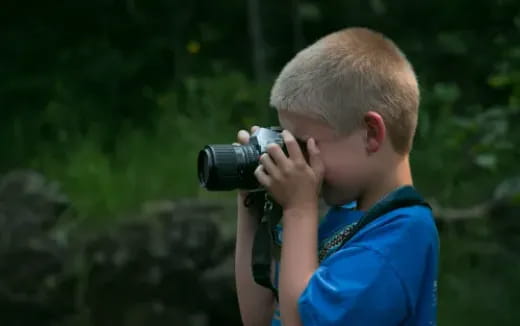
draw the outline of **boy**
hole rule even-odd
[[[367,210],[383,200],[391,202],[399,196],[401,189],[412,187],[409,157],[418,117],[419,92],[415,74],[410,64],[394,43],[380,34],[364,28],[350,28],[328,35],[300,52],[283,68],[272,89],[270,102],[277,110],[288,153],[287,157],[278,145],[270,145],[255,173],[258,180],[283,208],[283,240],[280,263],[274,275],[279,291],[279,303],[275,300],[271,291],[256,284],[251,272],[251,251],[257,220],[244,206],[245,192],[239,193],[236,256],[236,284],[242,320],[246,326],[253,325],[349,325],[436,325],[436,286],[438,255],[438,236],[430,209],[421,205],[399,208],[384,214],[362,228],[347,242],[323,257],[317,250],[337,234],[349,232]],[[319,195],[332,207],[322,222],[318,224],[318,205]],[[238,137],[240,143],[247,143],[250,134],[240,130]],[[354,208],[344,206],[352,202],[357,203]]]

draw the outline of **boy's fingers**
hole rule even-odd
[[[245,130],[240,130],[237,135],[237,139],[240,144],[244,145],[249,143],[250,133]],[[251,127],[251,134],[255,132],[256,132],[259,127],[255,125],[256,126]]]
[[[255,169],[254,173],[257,179],[260,184],[267,188],[269,188],[271,184],[271,178],[265,173],[263,165],[257,165],[259,166]]]
[[[237,139],[240,144],[247,144],[249,141],[249,134],[248,132],[244,130],[240,130],[237,135]]]
[[[260,162],[263,166],[266,173],[273,178],[276,179],[279,177],[279,172],[276,165],[267,153],[263,153],[260,158]]]
[[[289,156],[292,160],[298,161],[301,160],[305,161],[301,150],[297,141],[293,135],[288,131],[284,130],[282,133],[284,140],[285,145],[286,145]]]
[[[283,170],[287,168],[287,162],[288,158],[287,157],[280,146],[277,144],[272,143],[274,144],[269,144],[266,149],[272,160],[277,167]]]
[[[309,162],[311,167],[317,175],[321,178],[323,174],[324,170],[324,166],[320,156],[320,151],[316,144],[315,140],[313,138],[309,138],[307,142],[307,149],[309,156]]]

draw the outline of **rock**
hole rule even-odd
[[[80,227],[64,227],[59,221],[62,214],[70,210],[69,201],[56,184],[35,171],[15,171],[0,178],[0,291],[0,325],[145,325],[152,324],[157,326],[174,324],[207,326],[224,324],[240,325],[234,289],[232,258],[234,245],[233,234],[234,207],[227,203],[217,202],[207,203],[196,201],[158,201],[145,203],[140,211],[109,230],[93,234],[88,233]]]
[[[32,171],[15,171],[3,176],[0,180],[0,256],[0,306],[7,311],[0,316],[3,320],[2,325],[17,324],[30,324],[34,322],[41,324],[46,324],[73,310],[73,301],[74,292],[70,278],[63,274],[67,249],[54,240],[51,230],[56,224],[60,215],[68,206],[68,201],[66,196],[60,192],[58,185],[45,179],[42,175]]]
[[[126,325],[125,321],[130,310],[134,314],[139,311],[139,318],[152,318],[146,324],[163,325],[156,320],[172,314],[178,315],[182,310],[182,319],[189,325],[219,325],[224,321],[228,323],[234,319],[239,325],[233,279],[233,269],[227,265],[233,254],[234,238],[224,238],[218,215],[230,213],[223,205],[193,201],[175,202],[162,201],[160,202],[146,203],[140,213],[115,228],[88,241],[85,246],[85,260],[91,265],[85,297],[85,301],[93,315],[93,325]],[[212,271],[221,269],[217,277],[208,277]],[[144,302],[155,302],[155,305],[143,305]],[[171,319],[166,318],[164,324],[171,324]]]

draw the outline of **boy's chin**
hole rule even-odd
[[[329,206],[341,206],[349,203],[353,201],[346,198],[345,197],[345,193],[333,189],[325,184],[324,184],[321,190],[321,196],[324,202]]]
[[[346,201],[342,201],[338,199],[334,198],[326,197],[328,196],[323,196],[323,199],[325,203],[329,206],[341,206],[347,203]]]

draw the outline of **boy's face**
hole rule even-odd
[[[296,113],[284,111],[279,111],[278,115],[281,126],[291,132],[299,142],[303,153],[306,154],[306,142],[310,137],[314,138],[320,151],[321,158],[324,164],[325,171],[321,194],[323,198],[328,205],[342,205],[357,199],[363,188],[370,178],[370,167],[364,139],[364,133],[361,129],[353,132],[348,136],[338,136],[332,127],[321,120]]]

